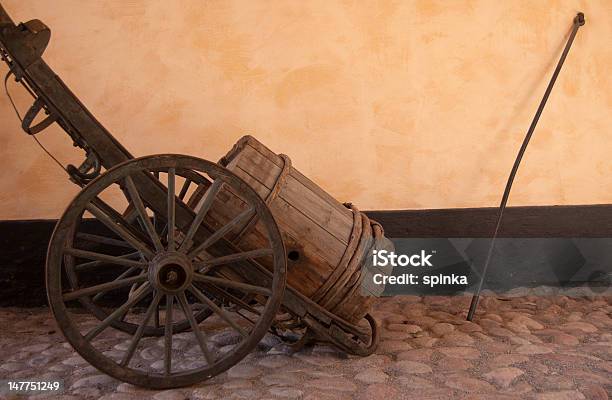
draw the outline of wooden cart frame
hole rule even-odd
[[[302,335],[297,345],[311,339],[326,341],[351,354],[367,355],[373,352],[378,342],[377,324],[369,314],[359,326],[342,319],[286,284],[287,266],[285,248],[277,225],[266,204],[249,185],[221,165],[193,157],[168,154],[134,158],[95,118],[41,58],[50,38],[50,30],[38,19],[16,25],[0,5],[0,57],[10,66],[5,83],[11,75],[34,97],[34,103],[21,120],[25,133],[34,135],[56,122],[86,154],[82,165],[64,167],[71,180],[82,188],[58,222],[49,245],[46,270],[47,290],[50,306],[62,333],[80,355],[95,367],[120,380],[152,388],[168,388],[188,385],[217,375],[239,362],[254,348],[268,331],[297,330]],[[222,187],[237,194],[245,203],[244,209],[227,224],[214,228],[205,223],[204,218]],[[226,323],[239,337],[235,346],[222,355],[210,351],[206,333],[198,325],[212,317]],[[224,237],[228,232],[253,219],[264,225],[269,245],[244,251]],[[157,336],[163,341],[163,369],[155,371],[129,364],[144,338]],[[173,336],[191,332],[201,350],[202,362],[176,369],[173,357]],[[109,355],[93,344],[110,326],[131,336],[122,355]],[[106,307],[99,302],[107,292],[130,288],[125,302],[118,306]],[[69,306],[77,302],[98,322],[82,327]],[[117,276],[102,279],[95,269],[108,264],[125,269]],[[104,198],[105,192],[116,189],[128,204],[120,209]],[[84,228],[89,217],[105,226],[107,234],[91,233]],[[127,315],[137,307],[145,310],[138,321],[130,320]],[[229,312],[234,312],[250,321],[247,327],[236,322]],[[256,260],[267,257],[273,268],[265,268]],[[41,122],[33,124],[39,114],[45,115]],[[181,313],[173,316],[176,303]],[[200,256],[205,249],[208,257]],[[93,275],[98,281],[90,283]]]

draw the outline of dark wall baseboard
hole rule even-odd
[[[32,307],[46,304],[46,298],[44,276],[44,268],[47,246],[55,225],[56,220],[27,220],[25,221],[0,221],[0,287],[0,306],[17,306]]]
[[[499,237],[548,238],[573,238],[580,237],[595,238],[612,237],[612,205],[604,205],[511,207],[506,209],[501,226]],[[385,229],[386,235],[393,238],[462,237],[478,238],[491,237],[494,230],[499,208],[458,208],[456,209],[369,211],[367,215],[381,223]]]
[[[47,245],[56,222],[55,220],[0,221],[0,306],[38,306],[46,304],[44,276],[44,267]],[[612,237],[612,205],[588,205],[578,206],[512,207],[507,209],[501,231],[500,237]],[[458,209],[376,211],[366,212],[369,216],[382,224],[388,237],[397,238],[459,237],[470,238],[489,237],[493,231],[497,212],[497,208],[466,208]]]

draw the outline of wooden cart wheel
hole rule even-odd
[[[252,188],[225,168],[198,158],[176,155],[147,156],[117,165],[87,185],[70,204],[56,226],[49,245],[46,270],[47,291],[51,309],[61,331],[78,353],[92,365],[115,378],[137,385],[152,388],[168,388],[189,385],[217,375],[241,360],[254,348],[270,327],[281,303],[286,280],[286,264],[285,251],[279,230],[267,206]],[[131,256],[94,252],[74,247],[74,236],[89,215],[104,225],[121,241],[128,244]],[[176,196],[176,170],[189,170],[206,176],[212,184],[203,194],[194,212]],[[228,223],[214,231],[206,221],[206,214],[215,207],[223,207],[222,194],[225,189],[237,194],[244,200],[244,208]],[[226,239],[254,218],[263,228],[269,242],[264,248],[239,250]],[[122,299],[120,306],[113,308],[101,322],[85,306],[85,313],[77,300],[92,299],[100,292],[112,292]],[[81,276],[77,281],[69,276],[75,272],[86,275],[87,269],[69,271],[72,259],[87,261],[103,261],[125,270],[118,275]],[[140,228],[126,221],[119,210],[125,210],[124,205],[115,206],[125,190],[140,216]],[[169,225],[163,235],[159,235],[147,210],[153,210]],[[159,326],[164,330],[163,338],[147,337],[147,328],[155,327],[154,319],[159,310]],[[134,332],[108,328],[118,321],[127,321],[138,327]],[[196,307],[207,308],[213,315],[198,324]],[[162,184],[151,171],[168,170],[166,185]],[[189,332],[178,333],[180,321],[186,320],[190,326]],[[258,306],[242,301],[250,295],[256,295]],[[268,257],[268,270],[255,260]]]
[[[118,249],[123,251],[120,257],[131,258],[138,258],[142,257],[139,251],[134,251],[127,242],[123,241],[121,237],[109,231],[102,235],[98,232],[93,233],[81,231],[79,223],[76,227],[77,231],[68,236],[68,246],[80,248],[84,247],[95,252],[109,252],[116,253]],[[177,199],[183,202],[193,210],[197,204],[204,192],[211,184],[210,179],[192,170],[175,169],[175,186],[180,188],[177,194]],[[69,289],[75,289],[80,286],[79,277],[83,275],[90,276],[106,270],[113,264],[105,260],[89,260],[76,266],[75,257],[69,255],[64,258],[65,268],[68,278]],[[77,300],[101,321],[108,317],[109,311],[98,303],[105,303],[105,296],[114,292],[103,291],[90,298],[86,296]],[[124,187],[123,190],[128,204],[122,215],[132,228],[142,228],[143,221],[139,217],[139,213],[127,191]],[[153,215],[152,222],[155,230],[163,239],[168,227],[166,219],[159,217],[157,213],[145,207]],[[158,312],[156,311],[154,322],[154,326],[146,326],[144,332],[144,336],[164,336],[164,327],[160,326]],[[115,328],[134,335],[139,325],[124,320],[116,320],[110,325]],[[150,171],[156,179],[167,182],[168,168],[158,168]],[[179,333],[191,328],[187,319],[174,323],[174,332]],[[194,318],[199,323],[212,314],[209,308],[205,308],[194,314]],[[118,276],[135,271],[133,268],[130,272],[123,270]],[[82,274],[78,272],[88,270]]]

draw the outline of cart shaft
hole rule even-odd
[[[46,127],[52,122],[57,122],[72,138],[75,145],[84,149],[88,153],[92,150],[106,169],[132,158],[131,154],[116,140],[79,100],[45,62],[41,57],[50,35],[49,29],[40,21],[34,20],[16,25],[0,4],[0,52],[16,79],[27,87],[37,101],[26,114],[22,126],[27,133],[34,134],[40,131],[30,126],[39,111],[43,110],[48,114]]]

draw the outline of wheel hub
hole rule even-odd
[[[167,294],[174,294],[182,292],[191,284],[193,277],[193,265],[186,255],[178,252],[164,252],[156,255],[150,263],[149,270],[149,280],[153,287]]]

